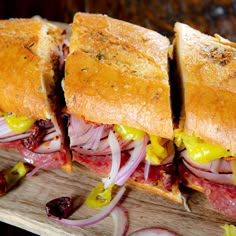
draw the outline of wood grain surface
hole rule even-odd
[[[0,1],[0,18],[5,19],[12,17],[30,17],[38,15],[53,21],[61,21],[71,23],[74,13],[78,11],[95,12],[103,13],[113,17],[135,23],[157,31],[173,39],[173,22],[180,21],[186,23],[206,33],[212,34],[217,33],[234,41],[236,40],[236,0],[231,0],[199,1],[201,0],[183,1],[170,0],[166,1],[120,1],[106,0],[102,1],[88,0],[73,0],[67,1],[47,0],[36,1],[26,0],[17,1],[13,0]],[[51,199],[62,196],[73,196],[77,203],[82,203],[88,194],[96,185],[100,179],[82,167],[75,165],[73,174],[70,175],[60,170],[46,171],[40,170],[34,177],[28,177],[6,195],[0,197],[0,221],[14,225],[40,235],[92,235],[113,235],[113,222],[110,216],[94,226],[83,228],[64,227],[55,223],[48,219],[45,213],[45,204]],[[189,190],[184,189],[184,194],[187,198],[191,212],[186,211],[183,205],[175,203],[151,193],[146,192],[133,186],[127,185],[127,192],[122,204],[127,210],[129,217],[129,226],[128,233],[144,227],[160,227],[170,229],[183,236],[223,236],[222,224],[229,223],[236,224],[236,220],[229,219],[216,212],[208,203],[202,194]],[[17,153],[4,150],[0,150],[0,170],[15,164],[21,157]],[[78,219],[90,216],[98,212],[82,205],[70,218]]]
[[[90,209],[82,204],[91,189],[96,186],[100,179],[84,168],[75,164],[71,175],[60,170],[52,170],[48,171],[42,170],[38,171],[37,174],[31,177],[27,177],[15,188],[5,195],[0,197],[0,221],[17,226],[39,235],[55,235],[59,236],[76,235],[113,235],[113,222],[110,215],[102,221],[92,226],[82,228],[66,227],[53,222],[48,218],[45,212],[45,204],[50,200],[58,197],[65,196],[73,197],[76,204],[81,205],[70,217],[72,219],[77,219],[86,218],[98,212],[100,210]],[[202,194],[192,191],[190,192],[184,191],[184,195],[187,196],[188,202],[191,212],[188,212],[183,205],[175,203],[163,198],[130,185],[127,185],[127,190],[121,205],[127,209],[129,218],[129,225],[128,234],[143,227],[160,227],[175,231],[178,235],[187,236],[207,236],[211,235],[218,236],[223,236],[224,231],[220,228],[223,224],[228,223],[236,224],[236,220],[230,220],[215,211],[208,203]],[[15,164],[21,157],[15,152],[0,149],[0,170]]]

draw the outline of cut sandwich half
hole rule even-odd
[[[70,118],[68,130],[70,141],[70,147],[72,151],[74,160],[84,165],[102,177],[105,189],[113,184],[122,185],[127,181],[181,203],[181,195],[178,187],[179,181],[173,161],[174,155],[172,114],[171,110],[170,91],[168,72],[168,59],[169,39],[153,31],[103,15],[95,14],[77,13],[74,17],[70,42],[70,52],[66,60],[64,88],[66,103],[66,111]]]
[[[175,47],[177,54],[178,67],[182,78],[183,96],[183,106],[179,128],[176,132],[176,142],[182,151],[180,155],[182,158],[179,168],[180,175],[182,176],[186,185],[199,191],[204,192],[211,204],[221,212],[229,217],[236,218],[236,116],[236,44],[233,43],[217,35],[212,37],[202,33],[182,23],[175,23],[175,30],[176,34]]]
[[[7,148],[15,148],[20,152],[26,161],[39,168],[58,168],[62,167],[68,170],[70,169],[70,163],[69,156],[64,143],[64,132],[62,129],[62,122],[60,118],[60,98],[62,94],[60,87],[60,80],[62,79],[63,55],[64,34],[61,29],[51,24],[45,22],[39,19],[13,19],[9,20],[0,20],[0,62],[0,146]]]

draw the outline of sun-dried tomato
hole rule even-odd
[[[45,209],[48,216],[54,216],[60,218],[67,218],[72,212],[72,199],[69,197],[60,197],[55,199],[54,199],[50,201],[46,204],[46,208]]]
[[[7,182],[5,178],[3,173],[0,173],[0,195],[4,194],[8,191],[8,187]]]
[[[32,129],[32,131],[29,137],[26,138],[22,140],[23,145],[28,149],[32,151],[33,150],[37,148],[40,144],[40,142],[44,137],[46,133],[46,129],[43,127],[35,125]]]

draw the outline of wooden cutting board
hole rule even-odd
[[[5,195],[0,197],[0,221],[14,225],[40,235],[60,236],[75,235],[113,235],[113,222],[110,215],[102,221],[93,226],[83,228],[65,227],[51,221],[47,216],[45,212],[45,204],[52,199],[63,196],[69,196],[74,198],[77,204],[81,204],[81,206],[70,218],[77,219],[86,218],[98,212],[100,210],[90,209],[82,204],[88,194],[97,184],[101,180],[84,168],[75,164],[72,174],[65,173],[61,170],[52,170],[48,171],[42,170],[38,171],[37,174],[31,177],[27,177],[15,188]],[[127,185],[127,191],[124,199],[121,205],[127,209],[129,218],[129,225],[128,234],[143,227],[162,227],[174,231],[178,234],[184,236],[214,236],[223,236],[224,232],[221,227],[223,224],[228,223],[236,224],[236,220],[230,220],[215,211],[207,202],[202,194],[194,192],[188,197],[188,202],[191,212],[188,212],[183,205],[172,202],[171,201],[147,192],[131,185]],[[0,170],[13,165],[20,160],[20,156],[16,153],[0,149]],[[190,194],[185,191],[184,194]]]

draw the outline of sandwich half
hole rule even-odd
[[[0,89],[0,146],[6,148],[13,148],[18,150],[26,161],[39,168],[61,168],[70,169],[70,163],[69,156],[64,143],[64,133],[60,116],[61,104],[60,106],[62,91],[60,88],[62,76],[61,76],[63,64],[63,54],[64,34],[60,28],[41,20],[33,19],[20,19],[0,20]]]
[[[179,172],[183,179],[185,184],[191,188],[195,189],[204,193],[212,205],[221,212],[229,217],[236,218],[236,115],[236,44],[224,39],[218,35],[214,37],[204,34],[182,23],[176,23],[175,26],[176,37],[175,42],[175,49],[177,57],[178,67],[181,77],[183,93],[183,104],[179,127],[175,132],[176,143],[181,151],[180,154],[181,159],[179,167]]]
[[[169,39],[153,31],[103,15],[97,14],[77,13],[74,17],[70,42],[70,51],[66,60],[65,71],[65,78],[63,85],[66,103],[66,112],[69,116],[68,132],[70,139],[70,147],[72,151],[73,159],[103,177],[104,189],[113,184],[122,185],[127,181],[181,203],[181,195],[178,188],[179,182],[173,160],[175,152],[173,142],[173,129],[168,68],[168,59]]]

